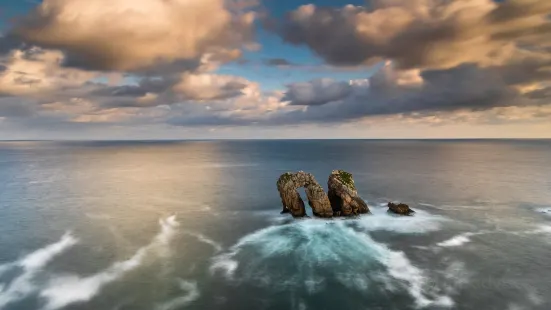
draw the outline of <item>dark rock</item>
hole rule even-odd
[[[309,204],[312,209],[315,216],[329,218],[333,216],[333,211],[327,195],[323,189],[311,174],[301,171],[297,173],[286,173],[281,176],[276,184],[282,201],[283,207],[282,213],[290,212],[295,217],[302,217],[306,216],[305,205],[298,192],[297,189],[304,186]]]
[[[360,214],[369,213],[369,208],[365,202],[358,195],[352,175],[346,171],[338,170],[334,170],[328,180],[328,187],[329,191],[328,196],[333,212],[337,216],[351,216]]]
[[[389,210],[387,211],[400,215],[408,216],[415,212],[415,211],[411,209],[408,205],[401,203],[397,204],[390,202],[389,201],[388,206]]]

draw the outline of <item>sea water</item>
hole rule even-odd
[[[551,309],[551,140],[444,140],[438,141],[304,140],[300,141],[183,141],[155,142],[0,142],[0,309],[28,310],[33,309],[133,309],[169,310],[186,309],[355,309]],[[355,218],[315,219],[293,219],[288,215],[280,215],[281,205],[275,182],[283,172],[303,170],[312,173],[324,187],[333,169],[345,169],[353,174],[359,193],[370,206],[371,214]],[[387,201],[402,201],[417,211],[413,217],[400,217],[387,213]]]

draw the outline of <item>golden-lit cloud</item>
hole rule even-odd
[[[32,96],[38,95],[42,96],[48,93],[64,90],[70,88],[79,87],[85,82],[97,76],[97,73],[84,71],[70,68],[64,68],[60,65],[65,55],[59,51],[51,50],[32,49],[28,51],[14,50],[6,56],[2,58],[5,69],[0,72],[0,94],[9,95]]]
[[[212,100],[229,98],[238,96],[242,94],[242,90],[250,82],[243,78],[234,76],[202,73],[198,74],[184,73],[178,83],[172,88],[176,93],[180,94],[185,98],[191,100]]]
[[[223,53],[240,47],[251,40],[254,13],[228,9],[224,0],[44,0],[33,12],[19,21],[13,32],[27,42],[44,47],[62,50],[67,54],[66,64],[87,68],[106,70],[134,70],[141,69],[161,63],[169,63],[179,60],[197,59],[206,53]]]
[[[289,14],[287,20],[280,26],[280,32],[284,39],[291,43],[308,46],[329,63],[339,65],[354,65],[379,61],[383,59],[392,59],[401,68],[450,68],[465,63],[476,63],[483,66],[500,64],[507,60],[511,49],[515,49],[517,44],[532,45],[551,44],[551,22],[548,17],[551,12],[551,2],[538,0],[509,0],[504,3],[498,3],[492,0],[469,0],[453,1],[431,0],[370,0],[365,7],[348,5],[341,8],[318,7],[313,4],[302,6]]]
[[[532,120],[542,123],[551,119],[551,2],[538,0],[370,0],[361,6],[345,5],[339,8],[319,7],[313,4],[298,7],[276,23],[275,31],[288,43],[308,48],[320,57],[322,64],[300,63],[291,55],[276,55],[278,48],[258,58],[249,55],[261,50],[254,38],[255,22],[262,14],[251,10],[259,2],[252,0],[43,0],[0,38],[0,125],[67,130],[86,127],[124,128],[170,128],[177,131],[198,127],[200,132],[223,132],[229,128],[263,128],[268,131],[298,126],[302,128],[349,126],[359,131],[370,126],[407,130],[411,126],[426,130],[433,128],[464,128],[470,124],[482,128],[507,124],[526,125]],[[243,56],[245,49],[248,58],[241,64],[227,64]],[[355,79],[342,78],[344,72],[354,73]],[[364,78],[356,78],[361,71],[367,72]]]

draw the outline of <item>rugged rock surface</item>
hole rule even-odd
[[[388,211],[396,214],[403,215],[407,215],[405,216],[412,215],[410,214],[416,212],[407,205],[402,203],[397,204],[390,202],[389,201],[388,206],[389,210]]]
[[[304,186],[309,204],[311,207],[315,216],[322,217],[333,217],[333,211],[327,195],[321,186],[315,179],[313,175],[302,171],[295,173],[286,173],[281,176],[276,184],[282,201],[283,207],[282,213],[290,212],[295,217],[303,217],[306,215],[305,206],[297,190],[297,189]]]
[[[334,170],[328,180],[328,187],[329,191],[328,195],[333,212],[335,216],[351,216],[360,214],[369,213],[369,209],[366,203],[358,195],[352,175],[346,171],[338,170]]]

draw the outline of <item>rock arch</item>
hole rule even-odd
[[[295,217],[304,217],[306,214],[305,205],[297,190],[297,189],[304,186],[309,204],[312,209],[315,216],[328,218],[333,216],[333,211],[328,197],[324,190],[316,180],[312,174],[301,171],[294,173],[286,173],[282,175],[277,182],[277,186],[283,205],[283,213],[290,213]]]

